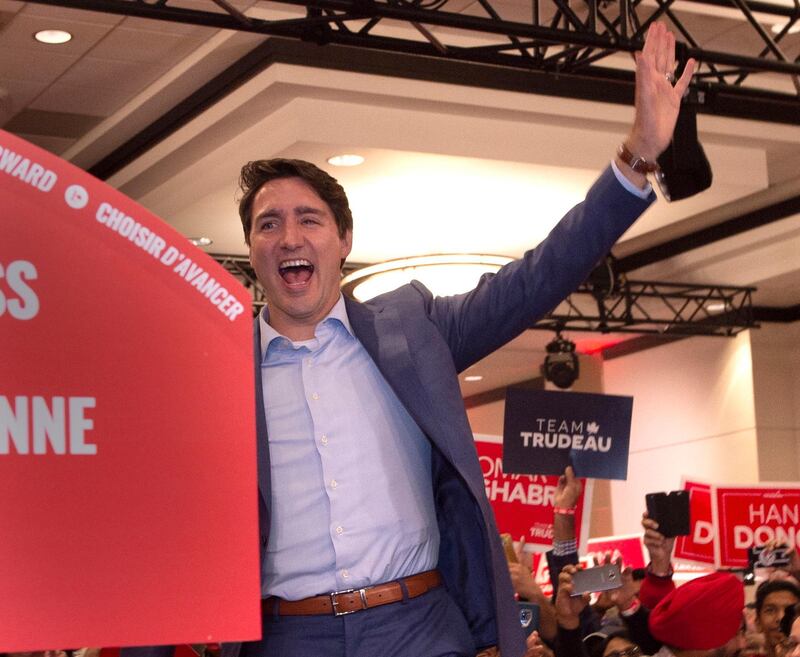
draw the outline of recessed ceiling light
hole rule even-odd
[[[778,34],[783,30],[787,23],[782,23],[772,25],[771,30],[773,33]],[[793,23],[792,27],[788,30],[788,34],[795,34],[800,32],[800,21]]]
[[[204,247],[209,246],[213,243],[213,239],[203,236],[198,237],[189,237],[188,240],[194,245],[200,247]]]
[[[484,378],[483,377],[482,375],[468,375],[464,377],[464,381],[469,382],[473,382],[480,381]]]
[[[34,34],[34,38],[39,42],[53,45],[66,43],[72,39],[72,34],[66,31],[57,29],[48,29],[39,31]]]
[[[339,155],[333,156],[327,159],[327,162],[333,166],[348,167],[357,166],[363,163],[365,159],[364,157],[356,154],[341,154]]]

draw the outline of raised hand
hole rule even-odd
[[[633,570],[629,567],[625,567],[621,572],[621,578],[622,586],[612,592],[610,597],[613,604],[617,606],[620,611],[628,609],[637,595],[639,587],[637,582],[633,579]]]
[[[649,27],[643,50],[635,53],[636,71],[635,106],[636,110],[634,124],[626,142],[631,152],[652,162],[666,149],[672,138],[682,98],[691,80],[696,64],[694,59],[688,60],[680,79],[674,81],[675,61],[675,37],[662,23],[654,22]]]
[[[613,595],[617,589],[604,591],[599,594],[592,608],[597,610],[602,616],[605,612],[616,604]],[[592,559],[594,566],[609,565],[612,563],[612,557],[611,552],[606,551],[601,559],[599,559],[594,555]],[[622,558],[618,557],[614,562],[622,571]]]
[[[668,538],[658,532],[658,523],[654,520],[649,518],[647,512],[643,512],[642,525],[645,531],[644,536],[644,544],[650,556],[651,570],[653,574],[661,576],[666,576],[670,574],[671,570],[671,556],[675,541],[675,537]]]
[[[576,478],[572,466],[566,466],[564,474],[559,477],[554,498],[554,506],[562,508],[571,508],[577,505],[582,489],[582,485],[580,480]]]
[[[555,602],[555,606],[558,624],[565,629],[576,629],[580,625],[579,615],[588,604],[590,597],[588,593],[580,596],[572,596],[573,588],[573,582],[572,577],[580,568],[575,565],[566,565],[559,575],[559,580],[558,591]]]

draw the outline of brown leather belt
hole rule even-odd
[[[403,600],[403,584],[407,590],[407,598],[415,598],[441,585],[442,581],[438,570],[430,570],[409,577],[365,588],[339,591],[295,601],[288,601],[275,597],[262,599],[262,612],[283,615],[316,615],[331,614],[338,616],[349,614],[374,607],[397,602]]]

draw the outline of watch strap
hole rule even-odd
[[[658,161],[650,161],[640,156],[633,154],[624,142],[619,145],[617,153],[621,161],[628,165],[632,169],[637,172],[645,175],[653,172],[659,169]]]

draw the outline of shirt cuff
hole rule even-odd
[[[635,185],[623,174],[622,174],[614,160],[611,161],[611,166],[616,177],[620,184],[630,193],[644,200],[648,198],[652,192],[652,185],[647,181],[644,189],[642,190]]]

